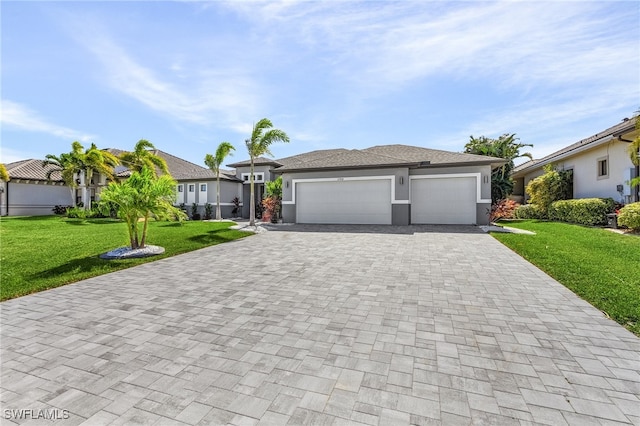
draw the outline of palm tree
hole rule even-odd
[[[254,184],[254,158],[264,155],[272,155],[269,149],[270,145],[275,142],[280,142],[289,143],[289,138],[284,131],[277,129],[272,129],[273,125],[269,119],[263,118],[254,125],[251,138],[245,141],[250,157],[250,226],[255,226],[255,207]]]
[[[514,167],[514,160],[521,157],[533,158],[529,152],[520,153],[520,150],[525,147],[532,147],[532,144],[528,144],[518,143],[515,134],[503,134],[497,139],[488,138],[484,136],[477,138],[470,135],[470,140],[465,146],[465,152],[473,154],[489,156],[505,159],[506,163],[492,171],[492,205],[511,194],[514,185],[511,177],[511,173]]]
[[[54,172],[60,172],[63,181],[68,187],[71,194],[72,203],[75,207],[76,203],[75,191],[78,185],[76,179],[77,175],[81,170],[80,160],[75,157],[73,152],[69,153],[63,153],[58,156],[51,154],[46,155],[45,159],[42,163],[42,167],[53,166],[47,170],[46,175],[47,180],[51,180],[51,177]]]
[[[220,167],[224,161],[227,156],[231,155],[231,151],[236,149],[228,142],[222,142],[217,148],[216,152],[214,156],[210,154],[206,154],[205,159],[205,163],[216,175],[217,182],[216,205],[216,220],[221,220],[220,195]]]
[[[119,155],[120,161],[132,171],[141,171],[144,166],[148,167],[152,172],[157,177],[156,168],[168,175],[170,174],[165,160],[161,157],[151,151],[156,149],[152,143],[141,138],[136,144],[133,152],[124,152]]]
[[[110,180],[115,180],[114,167],[120,163],[119,158],[105,150],[100,150],[93,142],[90,147],[85,151],[84,147],[78,141],[72,142],[72,157],[80,163],[80,171],[84,173],[85,181],[85,187],[91,184],[95,172],[103,174]],[[91,208],[91,203],[87,202],[84,206],[87,210]]]

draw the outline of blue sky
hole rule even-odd
[[[0,161],[7,162],[70,151],[71,141],[94,142],[101,148],[131,149],[140,138],[149,139],[156,147],[201,165],[206,153],[213,153],[220,142],[229,141],[238,149],[229,162],[247,159],[244,143],[254,122],[265,117],[290,135],[291,143],[272,146],[276,158],[313,150],[341,147],[355,149],[377,145],[400,143],[461,152],[470,135],[496,137],[504,133],[516,133],[521,142],[535,144],[531,151],[537,158],[604,129],[633,114],[640,106],[640,4],[636,2],[514,2],[375,1],[163,2],[148,1],[132,2],[2,1],[1,8],[1,53],[2,115]]]

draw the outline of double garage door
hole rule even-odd
[[[296,186],[296,219],[297,223],[320,224],[392,224],[392,194],[391,189],[392,179],[347,180],[343,180],[298,182]],[[411,224],[476,224],[476,177],[463,177],[411,178]]]

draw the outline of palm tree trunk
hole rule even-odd
[[[218,170],[217,177],[217,196],[216,215],[216,220],[222,220],[221,216],[220,197],[220,177],[219,172]]]
[[[249,226],[255,226],[255,208],[254,185],[254,160],[253,155],[251,155],[250,178],[250,221]]]
[[[147,211],[144,217],[144,221],[142,234],[140,243],[139,248],[144,248],[146,243],[146,238],[148,227],[148,223],[150,211]]]

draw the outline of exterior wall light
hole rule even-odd
[[[403,176],[400,176],[399,179],[399,184],[402,185],[403,185],[404,181],[404,180]]]

